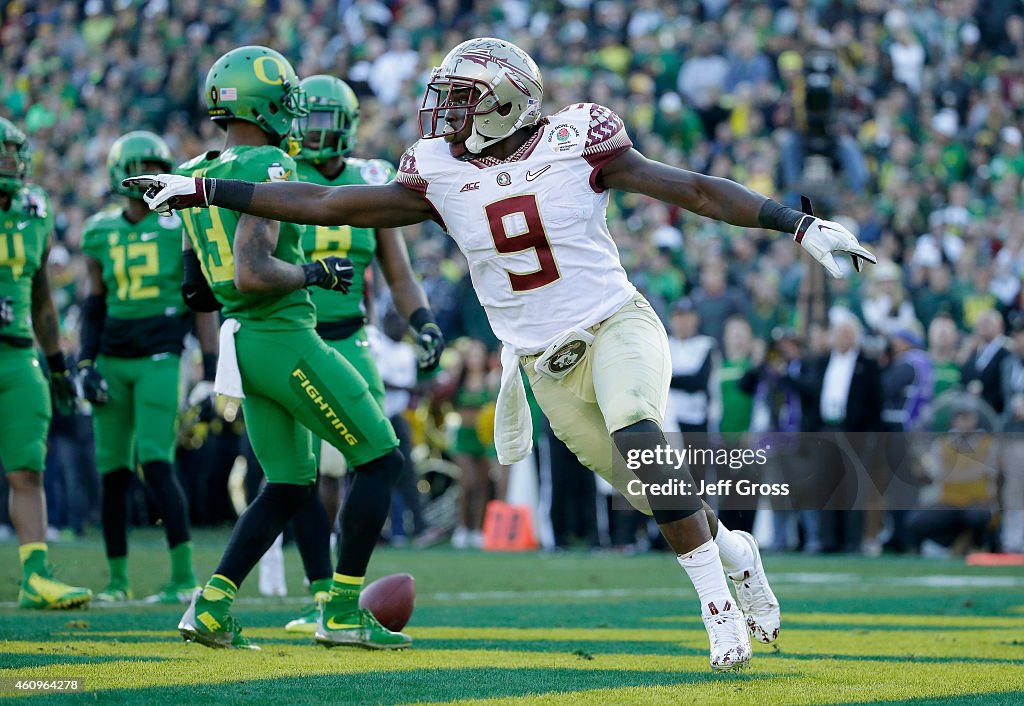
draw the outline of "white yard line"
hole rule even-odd
[[[1024,588],[1024,576],[975,576],[942,574],[915,576],[880,576],[866,577],[850,573],[795,572],[768,574],[774,585],[830,584],[846,582],[860,586],[889,586],[939,588]],[[501,601],[519,599],[542,600],[547,599],[654,598],[683,596],[690,590],[682,581],[678,587],[642,587],[497,591],[466,591],[421,593],[419,599],[448,603],[471,601]],[[239,605],[272,607],[301,606],[309,603],[309,596],[290,596],[286,597],[242,597],[235,602]],[[141,599],[127,602],[110,604],[92,603],[90,608],[102,610],[124,607],[140,607],[151,605]],[[0,602],[0,608],[17,608],[16,601]]]

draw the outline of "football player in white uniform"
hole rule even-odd
[[[534,61],[517,46],[499,39],[479,38],[459,44],[432,73],[420,110],[421,139],[403,155],[396,180],[388,185],[327,187],[293,181],[266,184],[164,175],[133,179],[155,211],[212,205],[286,222],[388,228],[434,219],[453,237],[468,260],[474,286],[496,335],[503,343],[503,385],[496,424],[496,442],[505,442],[505,462],[525,454],[518,368],[521,364],[554,431],[584,463],[613,483],[636,508],[653,515],[696,588],[711,646],[711,666],[718,671],[744,667],[751,657],[750,635],[765,643],[775,640],[780,626],[779,605],[768,584],[755,541],[749,534],[727,530],[697,495],[659,496],[646,489],[667,480],[693,484],[688,470],[654,462],[629,472],[621,460],[666,444],[662,429],[671,372],[666,332],[656,314],[627,278],[605,221],[609,188],[639,193],[733,225],[787,231],[835,277],[842,276],[833,253],[850,253],[856,267],[874,258],[844,226],[793,210],[731,181],[690,172],[646,159],[633,146],[618,115],[598,104],[580,103],[544,117],[542,78]],[[727,573],[736,588],[735,602],[725,579]]]

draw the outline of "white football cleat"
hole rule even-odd
[[[718,671],[740,670],[747,666],[752,656],[752,649],[743,613],[728,600],[721,611],[712,603],[708,605],[710,612],[703,617],[710,643],[710,664],[713,670]]]
[[[730,577],[735,587],[737,602],[744,615],[751,637],[763,643],[772,643],[779,635],[781,623],[779,603],[770,586],[765,573],[756,541],[748,532],[733,530],[733,535],[740,537],[749,544],[754,558],[753,566],[739,578]]]

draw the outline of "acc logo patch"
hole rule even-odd
[[[550,148],[556,153],[562,153],[569,152],[580,144],[581,140],[580,132],[573,124],[563,123],[553,127],[547,137],[547,142]]]
[[[292,173],[291,170],[287,170],[279,163],[276,162],[269,166],[267,171],[269,179],[272,181],[288,181]]]

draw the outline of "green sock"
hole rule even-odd
[[[171,582],[175,584],[185,585],[185,584],[193,586],[197,583],[194,574],[192,560],[192,544],[189,540],[179,544],[169,550],[171,562]]]
[[[27,580],[33,574],[48,575],[47,562],[47,555],[48,551],[46,543],[42,542],[24,544],[19,546],[19,557],[22,565],[24,577]]]
[[[219,611],[225,612],[229,610],[238,590],[236,585],[228,578],[218,574],[214,574],[210,579],[205,586],[201,595],[201,600],[215,605],[208,607],[214,607]]]
[[[354,577],[345,575],[335,572],[330,590],[330,601],[333,608],[349,609],[353,610],[358,607],[358,600],[361,589],[365,581],[365,577]]]
[[[108,562],[110,574],[110,584],[125,587],[129,585],[127,573],[127,556],[120,557],[108,557]]]
[[[311,582],[309,588],[312,595],[316,598],[318,595],[323,594],[330,593],[333,583],[332,578],[327,578],[316,580]]]

